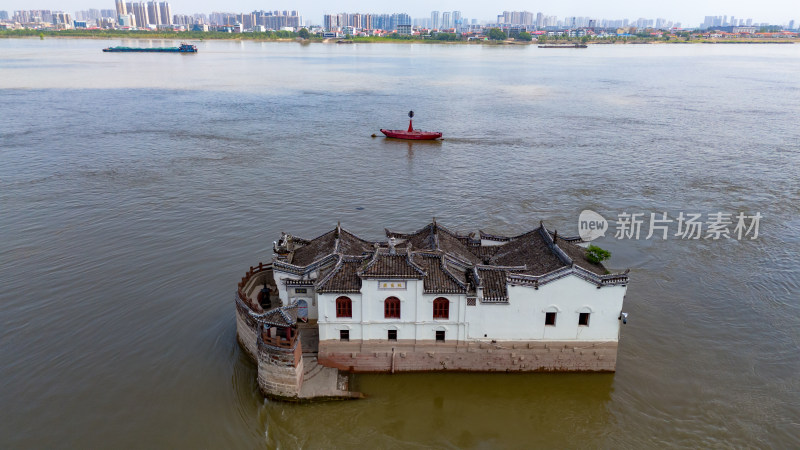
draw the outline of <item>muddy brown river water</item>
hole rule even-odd
[[[198,42],[199,54],[103,54],[108,45],[161,45],[165,42],[2,39],[0,43],[0,338],[0,448],[76,448],[439,447],[459,448],[602,447],[800,447],[800,171],[800,45],[705,45],[593,46],[584,50],[526,47]],[[456,230],[516,233],[536,227],[541,219],[564,234],[577,234],[578,214],[587,208],[613,219],[621,212],[762,213],[758,239],[614,239],[614,230],[596,242],[613,253],[608,267],[631,270],[616,374],[418,374],[354,376],[353,387],[367,395],[365,400],[304,406],[267,401],[257,392],[255,367],[235,342],[234,295],[236,283],[250,265],[270,259],[272,243],[284,231],[310,239],[341,223],[352,232],[376,240],[384,227],[413,231],[433,218]],[[416,110],[415,126],[444,131],[444,142],[411,144],[369,137],[381,128],[402,128],[407,110]]]

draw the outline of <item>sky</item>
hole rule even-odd
[[[679,0],[652,2],[637,0],[566,0],[559,2],[536,2],[520,0],[502,0],[497,3],[473,0],[406,0],[402,2],[390,0],[284,0],[273,1],[253,0],[171,0],[173,14],[209,13],[213,11],[236,12],[247,12],[255,10],[298,10],[305,20],[317,24],[322,23],[322,14],[346,12],[375,13],[407,12],[412,18],[430,17],[431,10],[445,11],[460,10],[465,18],[490,21],[505,10],[539,12],[561,18],[569,16],[586,16],[598,19],[637,19],[641,17],[650,19],[663,18],[677,22],[681,22],[683,26],[698,26],[705,16],[727,15],[745,19],[751,18],[757,23],[786,24],[790,20],[800,20],[800,0]],[[101,9],[114,9],[114,0],[0,0],[0,10],[41,9],[59,10],[70,12],[92,8]]]

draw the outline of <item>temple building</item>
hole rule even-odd
[[[251,269],[241,283],[237,294],[239,339],[258,360],[257,340],[286,336],[285,345],[292,343],[291,335],[303,339],[304,329],[314,344],[304,343],[303,355],[315,355],[315,364],[345,372],[379,372],[447,370],[468,371],[614,371],[628,272],[610,274],[602,264],[590,263],[578,237],[563,237],[541,225],[518,236],[502,236],[482,232],[462,235],[434,222],[412,233],[385,231],[386,239],[375,242],[363,239],[339,226],[309,241],[285,233],[275,244],[273,262]]]

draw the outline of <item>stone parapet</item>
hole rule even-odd
[[[237,337],[241,345],[250,357],[256,361],[258,352],[257,343],[258,331],[261,327],[254,318],[246,305],[237,297],[235,300],[236,306],[236,315]]]

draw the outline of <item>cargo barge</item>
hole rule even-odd
[[[587,44],[581,44],[575,43],[577,44],[550,44],[538,45],[538,48],[587,48]]]
[[[196,46],[194,45],[182,43],[179,47],[156,47],[148,48],[126,47],[119,46],[117,47],[111,47],[103,49],[103,52],[157,52],[161,53],[165,52],[170,53],[195,53],[198,51]]]

